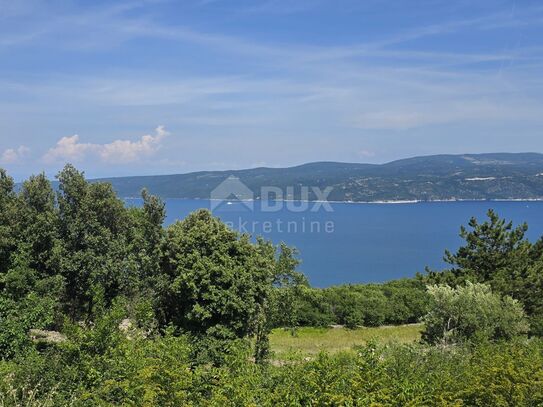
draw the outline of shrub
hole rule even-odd
[[[525,334],[529,327],[524,312],[520,303],[508,296],[501,297],[497,294],[493,294],[488,286],[481,284],[469,284],[453,288],[447,285],[437,285],[428,287],[432,302],[431,309],[424,319],[426,327],[423,333],[423,340],[430,343],[454,343],[468,340],[489,340],[510,339]]]

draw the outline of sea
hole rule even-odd
[[[254,238],[260,236],[277,244],[283,242],[298,249],[301,262],[299,268],[308,278],[312,286],[323,287],[342,284],[380,282],[407,277],[413,277],[418,272],[424,272],[426,266],[437,271],[446,267],[442,257],[446,248],[454,252],[462,243],[459,233],[461,224],[466,226],[472,216],[484,222],[488,210],[493,208],[501,217],[512,221],[516,225],[526,222],[529,226],[527,237],[533,242],[543,235],[543,201],[480,201],[381,203],[362,203],[226,201],[166,199],[167,225],[182,219],[192,212],[201,208],[208,209],[234,229],[249,234]],[[141,200],[127,199],[128,205],[141,205]]]

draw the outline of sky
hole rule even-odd
[[[140,0],[136,1],[0,0],[0,165],[18,180],[44,170],[51,178],[69,161],[91,177],[183,173],[188,171],[289,166],[315,161],[336,161],[381,163],[412,156],[445,153],[512,152],[543,152],[543,5],[542,1],[462,0],[363,0]]]

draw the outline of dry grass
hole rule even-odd
[[[411,325],[391,326],[385,326],[373,328],[360,328],[356,329],[336,328],[316,328],[306,327],[297,329],[296,337],[292,335],[290,330],[280,329],[275,329],[270,336],[271,347],[277,359],[288,354],[297,353],[308,356],[316,354],[323,350],[332,353],[348,350],[357,345],[362,345],[366,343],[370,340],[374,340],[381,343],[407,343],[419,341],[423,324],[409,324]]]

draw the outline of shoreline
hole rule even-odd
[[[484,199],[446,199],[424,200],[388,200],[366,201],[346,201],[328,200],[324,201],[320,200],[300,200],[290,199],[274,200],[269,202],[296,202],[319,203],[348,204],[395,204],[393,205],[404,204],[433,203],[447,203],[470,202],[543,202],[543,197],[538,198],[506,198]],[[221,201],[237,203],[250,202],[261,202],[261,199],[245,199],[229,200],[206,198],[159,198],[166,200],[200,201]],[[141,197],[122,197],[123,200],[141,200]]]

